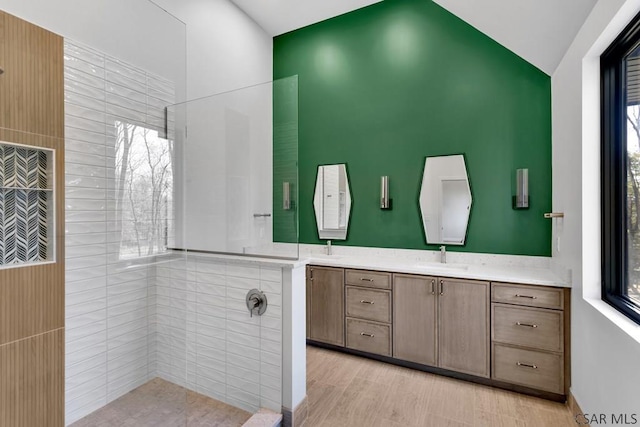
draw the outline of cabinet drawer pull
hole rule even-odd
[[[516,322],[516,325],[526,327],[535,328],[539,327],[535,324],[530,324],[526,323]]]
[[[363,304],[368,304],[373,305],[374,303],[374,301],[370,301],[362,300],[359,302]]]
[[[529,368],[533,369],[537,369],[538,368],[537,366],[533,364],[529,364],[518,362],[517,361],[517,366]]]
[[[374,334],[370,334],[363,332],[361,332],[360,335],[362,336],[371,337],[369,338],[374,338],[375,336]]]
[[[536,296],[532,296],[517,294],[515,294],[515,297],[521,298],[536,299],[538,298]]]
[[[435,279],[432,279],[431,282],[431,294],[435,294]]]
[[[440,295],[444,295],[444,281],[442,280],[440,280],[440,286],[439,293]]]
[[[374,280],[375,279],[367,278],[360,278],[361,281],[373,282]]]

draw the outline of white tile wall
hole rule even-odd
[[[115,210],[115,143],[114,120],[124,120],[158,130],[163,129],[164,106],[174,102],[174,88],[171,83],[94,50],[66,40],[65,44],[66,224],[66,423],[70,424],[150,379],[153,375],[149,352],[155,332],[155,325],[149,323],[149,315],[155,315],[155,267],[151,259],[133,263],[119,260],[118,232],[113,221]]]
[[[190,256],[185,259],[173,260],[158,266],[155,296],[158,311],[149,318],[157,331],[150,346],[156,375],[206,395],[252,412],[264,406],[280,413],[282,401],[282,268],[240,261],[227,261],[204,255]],[[246,292],[254,288],[265,291],[268,301],[268,309],[263,316],[250,317],[245,301]]]

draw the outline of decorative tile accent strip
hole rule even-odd
[[[46,261],[48,256],[49,212],[49,198],[47,192],[48,156],[46,150],[4,144],[0,144],[0,265],[21,264],[19,263]]]

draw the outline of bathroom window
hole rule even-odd
[[[175,156],[173,142],[159,137],[157,131],[135,124],[116,121],[115,126],[116,137],[114,178],[115,186],[114,190],[115,204],[114,227],[119,236],[119,259],[125,259],[144,257],[166,252],[169,240],[173,232],[173,176]]]
[[[640,14],[617,38],[601,57],[602,101],[602,235],[602,298],[607,302],[636,322],[640,324]]]

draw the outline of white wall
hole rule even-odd
[[[194,99],[269,81],[272,79],[272,38],[254,21],[228,0],[152,0],[158,5],[176,16],[187,24],[187,99]]]
[[[47,29],[64,37],[77,41],[176,83],[176,93],[179,100],[185,99],[185,24],[168,14],[148,0],[46,0],[0,0],[0,9]]]
[[[553,173],[553,211],[566,213],[564,220],[559,220],[554,229],[554,261],[572,270],[572,392],[582,409],[589,413],[638,413],[638,385],[640,381],[640,328],[600,301],[600,282],[599,117],[599,55],[640,9],[640,0],[599,0],[552,77]]]

